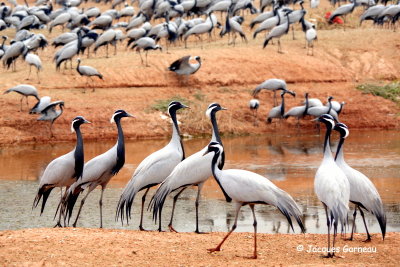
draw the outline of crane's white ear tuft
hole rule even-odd
[[[74,131],[75,133],[74,124],[77,120],[76,119],[72,121],[71,126],[71,130],[72,134]]]
[[[115,112],[110,120],[110,123],[115,123],[115,116],[120,114],[122,112]]]

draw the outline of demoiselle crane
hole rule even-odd
[[[358,208],[360,212],[367,234],[367,238],[364,242],[371,241],[371,236],[368,231],[367,225],[364,217],[364,213],[362,209],[364,209],[372,213],[377,219],[381,229],[383,241],[384,240],[386,231],[386,216],[380,196],[377,190],[371,181],[364,174],[348,165],[344,160],[343,145],[346,138],[348,137],[349,133],[348,127],[342,123],[337,123],[333,129],[340,133],[340,139],[336,153],[335,160],[340,169],[343,171],[349,181],[350,187],[350,200],[355,206],[353,217],[353,225],[350,240],[353,240],[353,235],[355,228],[355,222]]]
[[[60,187],[61,191],[61,195],[60,204],[63,197],[62,188],[66,186],[66,190],[78,179],[82,176],[84,161],[84,152],[82,135],[80,130],[80,126],[85,123],[91,123],[81,116],[77,116],[72,120],[71,127],[71,131],[76,133],[76,147],[70,152],[55,159],[48,164],[40,180],[38,192],[33,203],[33,208],[38,205],[42,197],[43,197],[40,215],[43,213],[47,200],[52,190],[56,187]],[[60,209],[60,216],[56,226],[61,226],[61,216],[62,212]]]
[[[287,21],[284,23],[274,27],[269,33],[264,41],[263,46],[264,49],[268,44],[271,39],[276,38],[278,39],[278,53],[283,53],[281,49],[280,40],[280,38],[284,35],[288,33],[290,24],[289,15],[292,11],[291,10],[287,10],[285,16],[286,14]]]
[[[221,160],[223,149],[222,145],[217,142],[211,142],[204,153],[204,157],[210,153],[213,156],[211,164],[212,174],[223,192],[227,202],[233,202],[236,209],[235,220],[231,230],[216,247],[208,250],[210,252],[220,251],[223,244],[233,231],[236,229],[239,212],[242,206],[249,205],[253,214],[254,224],[254,250],[252,258],[257,259],[257,222],[254,210],[255,204],[262,204],[271,205],[277,207],[286,218],[290,226],[294,232],[291,216],[295,219],[299,225],[302,232],[306,232],[301,218],[302,213],[296,203],[290,195],[273,184],[270,180],[265,177],[250,171],[238,169],[232,169],[224,170],[218,165]]]
[[[284,118],[285,110],[285,105],[284,96],[287,92],[291,94],[291,95],[295,97],[296,96],[294,92],[288,91],[283,90],[281,93],[281,104],[278,106],[273,107],[269,112],[267,119],[267,123],[269,124],[271,123],[273,118],[277,118],[281,119]]]
[[[264,90],[273,91],[274,95],[274,106],[278,105],[277,104],[276,96],[276,92],[277,90],[288,91],[286,82],[285,81],[281,79],[277,79],[273,78],[274,79],[270,79],[266,80],[257,86],[253,91],[253,96],[255,96],[262,90]]]
[[[347,214],[349,210],[348,205],[350,197],[350,184],[345,174],[336,163],[332,155],[330,147],[330,136],[335,124],[335,120],[330,114],[325,114],[316,119],[320,122],[324,123],[326,127],[326,132],[323,152],[324,154],[322,162],[316,173],[314,183],[314,189],[318,198],[322,203],[324,207],[326,215],[328,232],[328,252],[326,257],[333,257],[335,253],[334,249],[331,250],[330,235],[330,231],[333,225],[333,239],[332,248],[335,248],[335,241],[337,233],[337,228],[339,223],[343,229],[347,223]]]
[[[26,47],[28,48],[24,54],[24,60],[28,63],[29,67],[29,74],[27,79],[29,80],[32,66],[34,66],[36,69],[38,82],[40,83],[39,73],[42,69],[42,63],[40,58],[38,55],[31,53],[29,53],[30,47]]]
[[[251,110],[253,114],[254,120],[253,126],[254,125],[258,125],[257,118],[257,112],[260,105],[260,103],[258,99],[254,98],[249,101],[249,107]]]
[[[201,58],[198,56],[193,57],[189,56],[185,56],[175,61],[169,66],[169,70],[174,72],[179,75],[184,76],[186,77],[186,81],[188,80],[189,76],[195,73],[200,69],[201,65]],[[196,63],[192,63],[190,62],[192,59],[196,61]]]
[[[297,118],[297,125],[298,127],[300,123],[299,122],[300,119],[307,115],[307,111],[309,107],[308,93],[305,93],[305,104],[301,106],[297,106],[292,108],[283,115],[283,118],[286,119],[292,116]]]
[[[78,64],[76,70],[77,68],[77,72],[82,76],[86,76],[89,79],[93,81],[92,76],[95,76],[102,80],[103,80],[103,75],[98,71],[94,68],[90,66],[80,66],[81,60],[79,57],[77,60]],[[95,89],[94,86],[92,90],[94,93]],[[88,85],[88,80],[87,83]]]
[[[40,98],[37,103],[33,106],[29,112],[29,114],[40,114],[41,111],[51,103],[51,97],[48,96],[44,96]]]
[[[190,156],[176,166],[171,173],[161,184],[157,190],[150,203],[153,210],[153,217],[156,221],[159,215],[159,231],[161,231],[161,214],[166,197],[171,193],[178,190],[178,192],[174,197],[171,218],[170,222],[168,226],[171,231],[178,232],[172,227],[175,205],[180,194],[189,186],[197,186],[198,190],[195,204],[196,210],[196,233],[200,233],[198,222],[198,207],[202,188],[206,180],[212,175],[210,166],[212,158],[212,156],[204,157],[202,156],[207,148],[206,147]],[[216,117],[216,111],[226,110],[217,103],[212,103],[207,107],[206,115],[210,118],[213,128],[211,141],[217,141],[221,143]],[[224,155],[222,160],[220,163],[222,169],[224,162]]]
[[[176,112],[183,108],[189,108],[178,101],[172,101],[167,108],[172,121],[172,134],[170,142],[164,147],[146,157],[139,165],[133,174],[130,180],[124,188],[117,206],[116,219],[121,218],[121,222],[123,222],[125,212],[127,224],[131,216],[131,209],[134,199],[138,192],[145,190],[145,192],[142,197],[141,211],[139,229],[143,231],[143,214],[145,199],[150,188],[159,184],[165,180],[175,167],[178,164],[185,159],[184,149],[180,135]]]
[[[20,111],[22,111],[22,102],[25,97],[26,99],[26,104],[29,105],[28,100],[28,96],[34,96],[38,101],[40,100],[39,97],[37,89],[34,86],[26,84],[21,84],[14,87],[8,89],[2,94],[7,94],[11,92],[15,92],[22,95],[21,99],[20,100]]]
[[[134,42],[134,43],[131,49],[135,49],[139,54],[141,59],[142,64],[144,63],[143,60],[142,56],[140,52],[142,50],[146,51],[145,52],[146,60],[146,66],[148,67],[147,55],[149,50],[155,50],[160,49],[158,50],[162,51],[162,47],[160,45],[156,45],[156,44],[155,40],[149,37],[143,37]]]
[[[49,121],[50,123],[50,136],[53,137],[52,127],[55,120],[62,115],[63,111],[64,103],[64,101],[56,101],[49,104],[40,111],[40,115],[37,120],[44,121]],[[60,108],[58,109],[57,110],[57,105]]]
[[[116,110],[111,119],[111,123],[115,123],[117,125],[118,133],[118,139],[115,145],[110,149],[104,153],[92,159],[84,165],[84,170],[81,179],[72,184],[68,192],[64,203],[65,207],[65,217],[69,223],[75,203],[80,193],[86,189],[87,189],[87,194],[82,198],[80,207],[77,214],[73,227],[75,228],[81,211],[87,197],[99,184],[101,187],[101,195],[99,203],[100,209],[100,228],[103,228],[102,219],[102,203],[103,193],[108,183],[112,177],[118,173],[125,163],[125,147],[124,136],[121,124],[121,119],[125,117],[134,117],[123,110]]]

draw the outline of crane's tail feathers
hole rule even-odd
[[[65,212],[64,216],[67,220],[68,224],[72,215],[73,210],[80,193],[84,190],[79,186],[75,188],[71,187],[68,191],[64,200],[63,201],[63,205],[65,205]]]
[[[162,183],[158,189],[157,190],[155,194],[152,198],[149,204],[149,207],[152,206],[153,212],[153,220],[157,222],[158,214],[161,213],[165,200],[167,196],[171,191],[169,187],[168,187],[166,183]]]
[[[293,199],[289,194],[282,190],[279,191],[281,192],[277,192],[278,200],[278,201],[277,207],[281,212],[287,219],[289,224],[293,231],[294,231],[294,229],[291,217],[292,217],[296,220],[303,234],[306,230],[301,217],[302,217],[302,213],[299,208],[295,201]]]
[[[37,206],[39,203],[41,198],[43,197],[41,210],[40,214],[41,216],[43,212],[48,198],[51,192],[54,188],[55,187],[48,187],[48,185],[43,185],[39,190],[37,195],[34,200],[32,209],[37,207]]]
[[[372,214],[374,214],[377,219],[381,229],[383,240],[384,240],[386,232],[386,214],[385,214],[382,202],[380,198],[376,198],[374,202],[373,201],[373,206],[369,209]]]
[[[263,49],[267,46],[270,40],[268,37],[264,42],[263,47]]]
[[[335,206],[330,208],[331,212],[330,211],[331,218],[330,223],[334,225],[334,226],[336,229],[339,223],[343,229],[348,223],[347,218],[347,214],[349,210],[348,206],[345,204],[341,202],[340,202]]]
[[[7,94],[13,91],[13,89],[11,88],[7,90],[2,94]]]

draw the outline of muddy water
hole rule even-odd
[[[320,202],[316,198],[313,188],[313,178],[322,158],[322,148],[323,136],[316,135],[283,135],[273,134],[271,135],[223,138],[227,160],[224,168],[240,168],[250,170],[266,176],[293,196],[302,208],[308,233],[326,233],[325,215]],[[54,225],[53,217],[59,198],[60,190],[53,190],[43,215],[39,217],[39,209],[30,210],[37,189],[38,179],[46,166],[52,159],[69,151],[75,144],[67,144],[22,146],[9,148],[1,148],[0,153],[0,224],[0,229],[15,229],[39,227],[50,227]],[[387,231],[400,231],[400,132],[353,132],[345,144],[345,155],[347,162],[367,175],[376,186],[384,202],[388,220]],[[122,189],[141,160],[149,154],[165,145],[169,140],[128,141],[126,149],[126,165],[117,176],[113,178],[104,195],[103,203],[103,223],[106,228],[119,228],[138,229],[140,196],[135,199],[132,217],[129,227],[115,221],[115,209]],[[200,231],[227,231],[233,223],[234,213],[232,204],[226,203],[216,182],[211,177],[204,187],[200,207]],[[193,231],[195,227],[194,201],[197,188],[190,188],[183,193],[177,204],[174,225],[178,231]],[[290,231],[285,219],[273,206],[257,205],[258,231],[268,233],[286,233]],[[98,203],[100,192],[97,188],[87,199],[78,225],[84,227],[99,227],[99,212]],[[85,156],[87,160],[107,150],[114,142],[85,143]],[[249,207],[243,207],[239,219],[237,231],[252,231],[252,217]],[[208,143],[208,139],[184,140],[185,149],[188,155],[198,151]],[[164,227],[168,224],[171,209],[172,199],[167,199],[163,215]],[[380,232],[378,224],[373,216],[368,213],[367,222],[371,232]],[[156,225],[151,221],[151,212],[145,212],[145,229],[156,229]],[[357,231],[365,232],[361,219],[357,219]],[[336,148],[337,143],[332,143],[332,148]],[[150,190],[149,197],[153,194],[155,190]],[[299,232],[297,225],[294,231]]]

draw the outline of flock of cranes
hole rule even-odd
[[[281,38],[291,30],[295,39],[294,24],[300,23],[305,36],[307,54],[313,55],[314,42],[317,38],[316,25],[307,20],[303,1],[276,1],[262,0],[258,10],[252,0],[187,0],[181,1],[139,0],[137,14],[134,7],[127,4],[121,9],[122,1],[114,0],[110,9],[102,12],[98,7],[77,8],[83,3],[79,0],[55,1],[60,7],[55,10],[52,2],[38,0],[34,6],[20,5],[10,0],[11,6],[0,3],[0,31],[14,28],[16,33],[13,39],[4,35],[0,48],[0,58],[5,68],[16,70],[17,59],[21,58],[31,67],[36,68],[38,80],[43,67],[41,58],[35,53],[48,46],[45,29],[51,34],[55,28],[61,27],[64,32],[55,38],[50,44],[58,48],[53,57],[56,69],[60,72],[63,62],[66,69],[69,60],[71,70],[73,59],[77,58],[76,72],[91,81],[94,76],[103,79],[101,72],[90,66],[82,66],[80,56],[86,52],[89,58],[91,49],[95,55],[103,48],[109,58],[109,46],[114,46],[114,56],[117,52],[117,45],[127,39],[127,46],[139,53],[142,64],[149,66],[147,56],[149,50],[162,50],[164,40],[167,51],[169,46],[183,44],[188,48],[188,40],[197,38],[203,47],[204,36],[212,40],[216,30],[220,28],[220,38],[228,34],[228,43],[235,46],[237,35],[247,44],[248,39],[241,14],[248,10],[253,14],[261,13],[250,22],[254,40],[261,33],[266,33],[261,47],[266,48],[276,39],[278,52],[282,53]],[[144,230],[143,214],[147,194],[152,187],[159,186],[149,202],[154,221],[158,223],[161,232],[161,215],[168,196],[174,193],[169,229],[176,232],[173,223],[175,205],[181,193],[190,186],[197,186],[195,232],[200,234],[199,215],[199,203],[203,186],[210,175],[214,177],[228,202],[233,202],[236,209],[235,220],[231,230],[217,246],[208,251],[220,251],[222,245],[236,228],[239,213],[242,206],[248,205],[252,211],[254,223],[254,245],[253,258],[257,258],[257,222],[254,210],[256,204],[274,205],[286,218],[293,230],[293,218],[304,233],[305,229],[300,208],[291,196],[264,177],[249,171],[237,169],[224,170],[225,156],[223,144],[219,134],[216,113],[226,109],[217,103],[211,103],[205,112],[212,124],[212,136],[209,144],[201,150],[188,157],[185,153],[176,116],[177,111],[188,107],[176,100],[168,105],[168,112],[172,121],[172,140],[164,147],[152,153],[141,162],[122,192],[116,211],[116,219],[128,222],[131,218],[131,212],[135,197],[143,190],[139,230]],[[369,179],[360,172],[352,168],[344,162],[343,144],[349,133],[347,126],[337,121],[344,104],[333,101],[330,96],[326,105],[306,93],[303,105],[285,111],[285,95],[296,96],[295,92],[288,90],[285,80],[269,79],[257,86],[252,95],[256,97],[262,89],[274,92],[274,105],[267,117],[267,122],[294,117],[298,120],[310,114],[326,126],[323,160],[315,176],[315,191],[326,211],[328,234],[328,247],[331,247],[330,232],[333,226],[333,238],[332,247],[334,247],[338,226],[345,228],[348,223],[349,201],[355,205],[354,220],[358,209],[367,228],[363,210],[370,212],[377,218],[384,238],[386,230],[386,218],[379,194]],[[103,227],[103,193],[112,177],[116,175],[125,164],[125,144],[121,120],[132,115],[123,110],[116,110],[110,119],[117,127],[117,142],[110,149],[85,163],[83,138],[80,127],[89,122],[80,115],[72,120],[71,129],[76,135],[76,146],[72,151],[51,161],[40,179],[39,188],[32,207],[37,207],[42,199],[41,210],[42,214],[51,191],[56,187],[61,189],[60,201],[56,213],[58,217],[57,226],[69,226],[78,197],[86,190],[72,226],[76,227],[86,199],[96,187],[101,186],[100,209],[100,227]],[[365,20],[372,20],[377,24],[389,23],[394,28],[400,16],[400,4],[376,5],[371,1],[354,0],[349,4],[340,6],[327,18],[331,23],[338,16],[345,17],[361,4],[371,6],[361,15],[360,24]],[[50,133],[54,122],[63,112],[64,101],[51,102],[50,96],[39,97],[36,87],[23,84],[9,89],[5,93],[16,92],[22,95],[21,110],[23,97],[33,96],[39,101],[29,112],[41,114],[38,120],[50,120]],[[173,62],[168,69],[180,75],[188,76],[198,71],[202,63],[199,56],[186,56]],[[329,145],[330,135],[333,129],[340,133],[340,142],[334,158]],[[257,112],[260,102],[255,98],[249,104],[255,115],[255,125],[257,122]],[[319,0],[311,0],[311,9],[319,6]],[[276,91],[280,91],[280,105],[276,98]],[[33,33],[32,29],[42,29],[41,33]],[[334,252],[328,251],[327,257],[334,257]],[[367,240],[371,238],[367,229]],[[145,54],[145,61],[142,57],[142,50]],[[221,15],[220,21],[217,12]]]
[[[295,97],[296,93],[287,89],[287,85],[284,80],[275,78],[271,79],[267,79],[256,87],[253,91],[253,96],[254,98],[249,101],[249,108],[253,110],[254,124],[258,126],[257,117],[257,111],[260,105],[258,98],[259,93],[263,90],[274,92],[274,107],[269,112],[266,119],[266,123],[271,123],[273,119],[288,119],[289,117],[293,117],[297,119],[297,126],[300,127],[300,119],[301,119],[308,115],[312,117],[317,118],[324,114],[329,114],[337,120],[343,109],[345,102],[332,101],[333,97],[329,96],[325,105],[317,98],[309,98],[309,93],[305,93],[305,99],[301,106],[297,106],[293,107],[287,111],[285,109],[285,94],[287,93]],[[281,91],[281,103],[278,105],[276,97],[276,91]]]
[[[275,206],[286,218],[290,226],[294,230],[292,219],[297,222],[302,232],[306,230],[302,220],[302,213],[298,205],[290,195],[276,186],[265,177],[249,171],[238,169],[224,170],[225,154],[218,128],[216,113],[226,109],[217,103],[211,103],[206,110],[206,116],[210,119],[212,127],[212,136],[209,144],[201,150],[189,156],[185,153],[176,116],[177,111],[188,107],[180,102],[174,101],[167,106],[172,123],[172,133],[170,142],[164,147],[148,156],[140,163],[122,192],[116,211],[116,219],[129,222],[134,199],[140,191],[144,191],[141,201],[141,214],[139,229],[144,231],[143,216],[146,197],[151,187],[159,186],[149,203],[155,223],[159,222],[158,230],[162,231],[161,216],[167,196],[175,192],[169,226],[170,231],[176,232],[173,226],[173,219],[176,201],[181,193],[189,186],[198,186],[196,201],[196,233],[202,233],[199,229],[199,202],[203,185],[210,176],[214,176],[227,202],[233,202],[236,208],[234,225],[218,246],[209,250],[209,252],[220,251],[222,245],[236,228],[239,212],[242,206],[248,205],[252,211],[254,222],[254,247],[253,258],[257,258],[257,222],[253,205],[262,204]],[[125,149],[124,136],[121,123],[123,117],[134,117],[123,110],[116,110],[112,116],[111,123],[115,123],[117,127],[118,137],[115,145],[105,152],[84,163],[84,149],[80,126],[88,121],[80,116],[72,119],[71,130],[76,133],[77,140],[75,148],[70,152],[53,160],[46,168],[40,180],[38,192],[32,207],[38,206],[42,198],[41,214],[52,189],[56,187],[65,188],[61,192],[60,201],[56,212],[58,219],[57,226],[68,226],[73,213],[74,207],[80,194],[86,191],[72,226],[76,227],[83,206],[87,197],[97,186],[101,186],[101,196],[99,201],[100,213],[100,227],[103,228],[102,217],[103,193],[110,179],[120,171],[125,162]],[[384,240],[386,229],[386,217],[381,199],[374,185],[365,175],[349,166],[344,159],[343,144],[349,133],[347,126],[328,114],[323,114],[315,120],[325,124],[327,129],[324,144],[323,160],[315,175],[315,192],[326,210],[328,233],[328,249],[330,245],[330,231],[333,226],[333,248],[339,224],[343,231],[348,223],[347,218],[349,201],[355,204],[354,220],[358,209],[367,229],[363,209],[372,213],[378,220]],[[330,147],[330,136],[333,129],[341,134],[335,157],[333,157]],[[334,251],[329,250],[326,257],[334,257]],[[372,238],[367,230],[367,241]],[[353,239],[354,224],[351,237]]]

